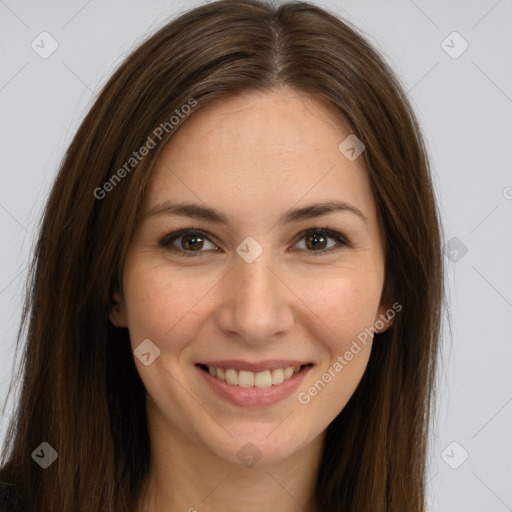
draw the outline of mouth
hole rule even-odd
[[[232,386],[237,386],[247,388],[267,388],[280,385],[284,382],[290,379],[296,374],[302,371],[306,368],[312,367],[314,363],[309,363],[272,368],[268,367],[261,371],[240,370],[240,365],[235,368],[230,367],[225,362],[220,366],[209,364],[197,363],[196,365],[202,370],[218,380],[223,381]],[[232,362],[230,366],[235,366]],[[270,364],[267,366],[276,366]]]
[[[239,407],[259,407],[272,405],[288,397],[297,389],[314,366],[314,363],[309,363],[294,361],[273,360],[255,364],[246,363],[241,361],[225,361],[202,363],[196,363],[195,366],[210,390],[217,398]]]

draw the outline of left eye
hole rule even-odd
[[[203,249],[215,251],[219,249],[209,240],[208,235],[204,231],[193,229],[186,229],[167,235],[159,241],[159,245],[168,249],[186,256],[199,256]],[[305,250],[316,256],[334,251],[350,245],[344,236],[337,232],[324,228],[308,229],[301,233],[299,240],[295,245],[301,245],[298,243],[304,240],[303,247],[299,247],[299,250]],[[328,240],[335,240],[329,245]],[[211,247],[205,247],[205,244],[210,244]],[[174,243],[182,239],[179,244]]]
[[[305,250],[312,247],[314,251],[307,251],[312,252],[316,256],[340,249],[344,246],[349,246],[348,241],[338,232],[322,228],[323,229],[311,229],[301,233],[300,241],[304,239]],[[328,239],[334,240],[334,244],[328,245]]]

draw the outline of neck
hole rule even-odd
[[[178,510],[185,512],[240,512],[260,512],[264,510],[279,510],[283,512],[314,512],[314,489],[323,446],[324,435],[319,436],[309,444],[302,447],[287,458],[264,466],[247,467],[242,464],[234,464],[220,457],[206,447],[185,437],[165,423],[164,429],[160,419],[148,423],[151,442],[151,462],[144,492],[139,501],[137,512],[169,512]]]

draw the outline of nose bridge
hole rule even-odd
[[[263,343],[278,333],[284,332],[290,328],[293,323],[293,317],[284,284],[276,276],[277,271],[272,268],[272,263],[265,252],[254,261],[250,263],[237,256],[234,262],[234,268],[228,275],[223,290],[221,309],[218,316],[219,327],[226,332],[236,333],[248,343]]]

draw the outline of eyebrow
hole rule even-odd
[[[166,201],[156,205],[152,208],[144,215],[144,219],[162,214],[187,217],[201,219],[220,224],[230,225],[228,218],[223,214],[213,208],[191,203],[174,203],[170,201]],[[344,201],[333,200],[319,203],[296,209],[289,210],[282,215],[277,224],[288,224],[318,217],[335,212],[349,212],[354,214],[360,218],[365,224],[369,220],[358,208]]]

